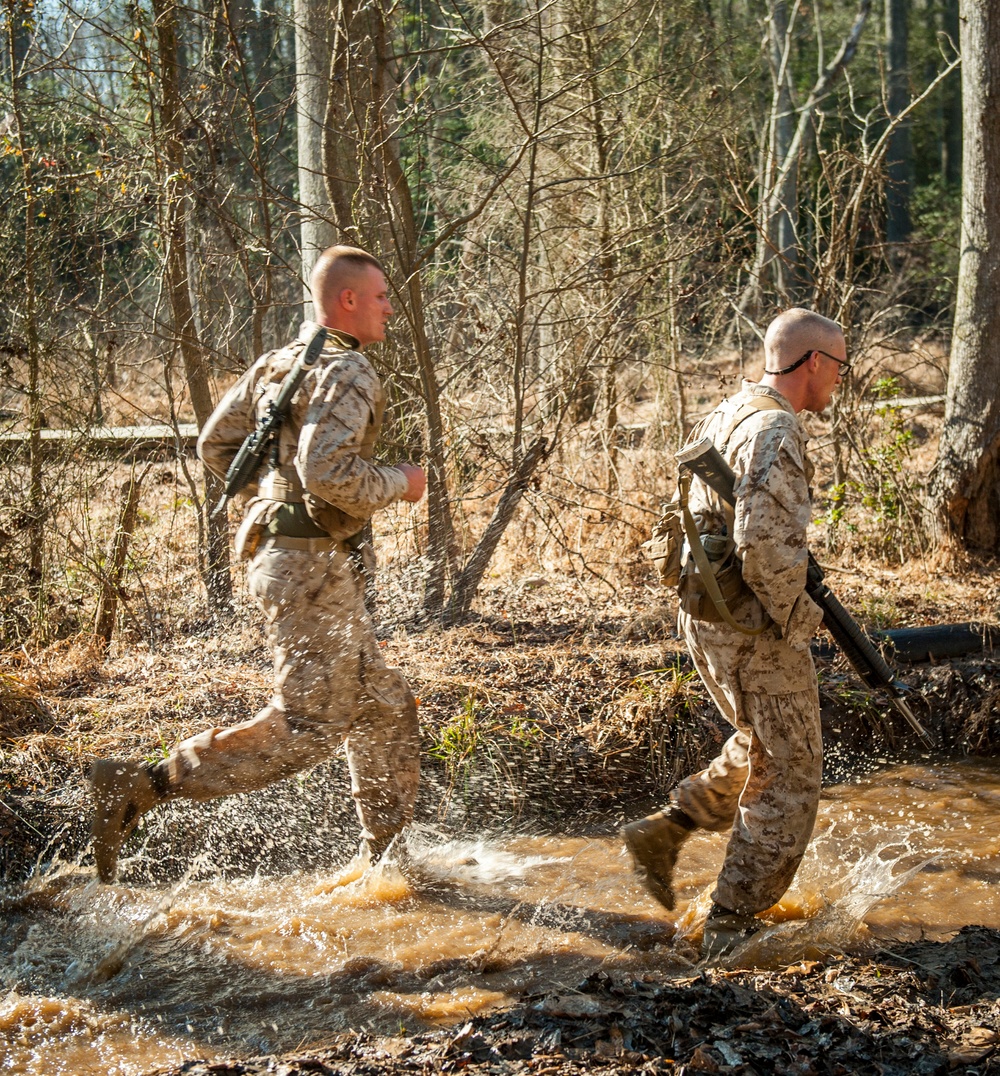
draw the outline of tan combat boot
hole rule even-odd
[[[113,883],[116,877],[118,857],[121,847],[136,826],[140,818],[160,801],[160,797],[145,766],[130,762],[111,760],[94,762],[90,777],[95,810],[92,826],[92,842],[99,879],[105,884]]]
[[[705,923],[701,954],[703,960],[722,960],[768,924],[755,916],[734,912],[714,902]]]
[[[691,819],[676,807],[669,808],[628,824],[621,831],[623,840],[633,859],[634,868],[649,893],[660,903],[670,911],[674,908],[675,901],[672,884],[672,876],[680,846],[696,826]]]

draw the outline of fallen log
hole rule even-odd
[[[1000,625],[969,622],[963,623],[888,630],[873,633],[876,644],[890,651],[886,656],[903,663],[918,663],[959,657],[974,653],[980,653],[1000,643]]]
[[[165,424],[119,427],[94,427],[82,430],[66,429],[41,429],[39,434],[43,450],[57,452],[67,449],[79,449],[91,454],[143,454],[164,450],[193,449],[198,435],[197,424],[183,423],[176,426]],[[0,433],[0,457],[11,456],[27,451],[31,433],[24,431],[7,431]]]

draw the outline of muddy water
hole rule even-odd
[[[689,973],[713,879],[725,851],[723,835],[694,835],[680,857],[678,910],[671,917],[643,894],[615,838],[508,836],[468,842],[421,829],[412,842],[422,881],[414,887],[391,867],[362,873],[354,861],[336,873],[179,882],[171,886],[98,887],[79,866],[60,865],[3,898],[0,915],[0,1072],[43,1075],[141,1074],[184,1059],[307,1049],[346,1029],[368,1027],[388,1033],[457,1021],[528,992],[568,988],[599,966]],[[788,963],[821,948],[875,948],[886,939],[946,935],[969,923],[1000,927],[1000,763],[896,767],[826,792],[813,844],[794,887],[769,917],[776,923],[743,956],[744,962]]]

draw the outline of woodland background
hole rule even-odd
[[[828,415],[811,426],[820,467],[816,532],[825,552],[898,563],[940,548],[991,560],[1000,540],[996,463],[1000,438],[1000,307],[989,272],[1000,247],[1000,208],[986,203],[1000,167],[1000,19],[985,0],[542,0],[266,1],[2,0],[0,29],[0,650],[40,646],[82,633],[154,643],[169,623],[233,608],[227,521],[209,517],[220,490],[191,457],[186,423],[203,423],[220,393],[259,353],[290,338],[307,312],[302,287],[318,248],[339,240],[365,245],[387,265],[397,313],[388,343],[370,351],[392,394],[379,457],[420,459],[429,469],[429,498],[419,507],[397,506],[377,524],[393,619],[453,623],[463,618],[499,555],[528,583],[567,573],[603,594],[651,578],[639,548],[674,477],[673,455],[694,420],[755,366],[760,333],[777,309],[806,304],[844,324],[856,373]],[[101,452],[96,431],[157,423],[170,427],[155,453],[139,430],[127,451]],[[921,426],[906,398],[941,397],[944,421]]]

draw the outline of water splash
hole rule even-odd
[[[357,823],[289,781],[282,795],[156,814],[128,851],[121,885],[101,887],[80,864],[56,864],[19,890],[0,890],[0,1070],[43,1076],[142,1073],[185,1057],[248,1056],[320,1041],[339,1029],[368,1026],[388,1032],[457,1020],[531,992],[564,994],[598,967],[665,974],[697,961],[700,930],[725,847],[725,834],[697,834],[687,843],[678,871],[679,893],[688,900],[677,927],[641,887],[608,818],[604,837],[456,834],[442,821],[413,828],[409,863],[388,861],[372,869],[357,857]],[[878,943],[877,930],[945,931],[970,921],[1000,927],[993,877],[1000,775],[991,770],[943,766],[895,769],[849,788],[826,790],[814,840],[792,891],[768,915],[771,925],[736,957],[739,963],[784,966],[817,954]],[[335,773],[323,787],[342,803],[344,787]],[[299,836],[307,830],[308,856],[295,859]],[[286,851],[292,865],[276,870]],[[265,840],[273,850],[256,855]]]
[[[901,835],[894,830],[885,830],[881,842],[872,850],[861,852],[842,874],[830,876],[830,867],[845,863],[844,851],[833,827],[815,842],[793,889],[780,903],[760,916],[772,923],[733,950],[721,963],[728,966],[778,967],[806,959],[820,959],[831,954],[853,951],[862,952],[879,944],[870,935],[865,920],[876,907],[894,895],[941,855],[921,853],[918,839],[912,834]],[[691,926],[701,930],[710,900],[701,900],[702,916]],[[857,840],[854,832],[846,840]],[[691,928],[689,938],[696,932]]]

